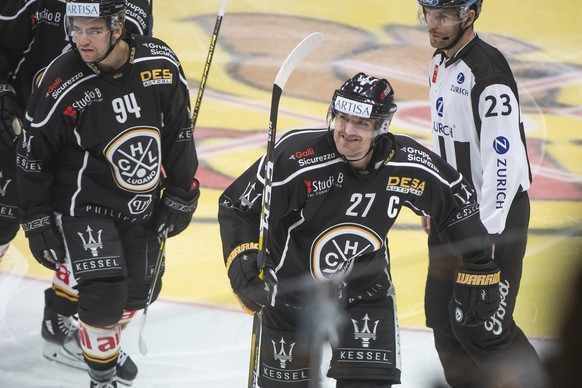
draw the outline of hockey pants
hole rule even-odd
[[[525,252],[530,211],[529,200],[526,191],[516,197],[509,213],[504,233],[495,237],[494,258],[501,270],[500,290],[502,299],[499,309],[495,315],[482,326],[474,327],[465,327],[457,324],[454,319],[454,314],[449,308],[453,292],[454,274],[459,259],[450,252],[441,242],[437,233],[433,233],[428,237],[429,253],[429,267],[425,295],[425,307],[427,326],[433,328],[435,344],[448,383],[455,388],[472,388],[496,386],[504,387],[504,381],[519,381],[523,383],[515,387],[534,388],[543,387],[544,377],[540,360],[536,352],[521,329],[516,325],[513,316],[522,274],[523,259]],[[434,222],[431,229],[436,230]]]

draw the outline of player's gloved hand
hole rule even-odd
[[[5,152],[7,150],[13,147],[20,132],[22,127],[21,121],[23,116],[22,108],[20,106],[17,100],[15,89],[8,83],[4,80],[0,79],[0,150]]]
[[[32,215],[23,219],[22,226],[25,234],[28,239],[31,252],[36,260],[45,267],[56,271],[65,260],[65,252],[63,239],[54,222],[53,216],[47,213],[41,213]]]
[[[227,261],[227,271],[233,291],[238,297],[244,310],[250,314],[260,311],[262,307],[271,304],[271,299],[277,280],[272,261],[268,254],[263,273],[262,280],[259,276],[260,272],[257,262],[258,249],[248,249],[236,254],[238,248],[236,248]],[[257,244],[242,244],[247,245],[259,246]]]
[[[482,324],[496,313],[499,307],[501,299],[499,285],[500,275],[500,271],[495,261],[491,260],[489,263],[481,265],[471,264],[460,270],[456,271],[453,295],[453,308],[454,317],[457,323],[464,326],[478,326]]]
[[[166,228],[168,237],[172,237],[180,233],[187,228],[197,207],[199,196],[200,196],[199,183],[195,178],[189,191],[173,187],[168,187],[165,189],[155,216],[155,229],[157,233],[161,234]]]

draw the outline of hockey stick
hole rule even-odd
[[[223,17],[226,4],[226,0],[222,0],[215,24],[214,30],[204,68],[192,118],[192,126],[195,127],[205,87],[206,82],[210,67],[218,34]],[[167,239],[167,229],[164,229],[155,269],[153,281],[148,293],[148,300],[143,312],[139,333],[139,345],[140,353],[145,356],[147,353],[147,347],[143,336],[148,308],[151,302],[156,283],[158,279],[164,254],[165,248],[165,243]],[[153,29],[153,0],[150,1],[151,11],[151,24]]]
[[[274,157],[273,153],[276,139],[276,132],[279,104],[283,89],[290,76],[297,66],[303,59],[317,48],[323,42],[323,34],[316,32],[307,37],[297,45],[285,60],[276,76],[272,92],[267,147],[264,163],[264,181],[260,225],[259,248],[257,263],[260,270],[259,278],[264,279],[265,276],[264,269],[266,261],[266,253],[269,229],[268,221],[270,209],[273,172],[273,161]],[[262,322],[262,312],[254,313],[251,345],[251,350],[249,367],[248,388],[252,388],[256,386],[259,371],[258,369],[260,354]]]
[[[154,0],[150,0],[150,15],[149,24],[149,36],[153,36],[153,29],[154,19],[153,21],[154,15]]]
[[[143,311],[142,318],[139,331],[139,349],[141,354],[145,356],[147,353],[147,347],[143,336],[148,308],[151,304],[156,284],[161,270],[163,259],[165,255],[165,245],[167,238],[168,229],[164,228],[162,233],[158,255],[156,260],[155,269],[153,276],[153,280],[148,293],[148,299],[145,306]]]
[[[195,104],[193,111],[193,115],[192,122],[193,128],[195,128],[198,115],[201,103],[205,88],[205,86],[209,72],[219,31],[224,14],[227,0],[222,0],[221,5],[216,20],[213,33],[210,44],[205,64],[203,71],[197,96]]]

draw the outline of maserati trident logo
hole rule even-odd
[[[374,327],[370,331],[369,324],[370,319],[367,313],[363,319],[364,323],[361,329],[358,325],[358,321],[353,319],[352,318],[352,322],[354,327],[354,339],[362,339],[362,347],[367,348],[369,347],[370,340],[376,340],[376,332],[379,320],[374,321]]]
[[[7,179],[6,182],[3,183],[2,181],[4,177],[3,178],[3,173],[4,172],[0,171],[0,196],[4,197],[6,194],[7,187],[8,185],[11,181],[11,179]]]
[[[86,230],[87,234],[87,240],[81,232],[77,232],[83,242],[83,246],[84,250],[90,250],[93,257],[98,257],[98,249],[103,249],[103,244],[101,240],[101,236],[102,230],[97,231],[97,241],[93,235],[93,231],[89,225],[88,225]]]
[[[31,151],[31,142],[34,137],[35,136],[29,136],[26,131],[23,130],[22,135],[23,133],[22,144],[22,148],[27,150],[27,156]]]
[[[461,204],[466,204],[470,199],[472,197],[472,193],[468,187],[468,186],[463,183],[461,183],[461,187],[462,193],[457,193],[453,194],[463,203]]]
[[[244,192],[240,197],[241,205],[242,206],[250,209],[258,198],[262,195],[261,194],[255,192],[256,187],[256,183],[252,183],[252,186],[250,182],[249,182]]]
[[[286,342],[282,336],[280,342],[280,348],[281,349],[277,350],[277,345],[275,341],[271,340],[273,346],[274,354],[274,359],[279,361],[281,368],[286,369],[286,362],[291,362],[293,358],[292,354],[295,343],[291,344],[286,351],[285,346]]]

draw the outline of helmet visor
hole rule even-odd
[[[417,19],[420,25],[443,26],[453,26],[461,23],[466,20],[470,7],[475,4],[476,0],[470,0],[463,4],[455,2],[449,5],[439,5],[439,1],[434,1],[435,5],[431,6],[429,3],[421,1],[416,3],[417,15]]]
[[[335,111],[333,122],[333,129],[336,131],[340,131],[346,135],[352,137],[366,138],[371,139],[375,138],[378,134],[376,127],[376,120],[371,118],[366,118],[341,112]]]
[[[417,19],[420,25],[441,26],[445,27],[454,26],[462,23],[466,17],[466,12],[463,12],[463,7],[434,8],[422,6],[417,3]]]

